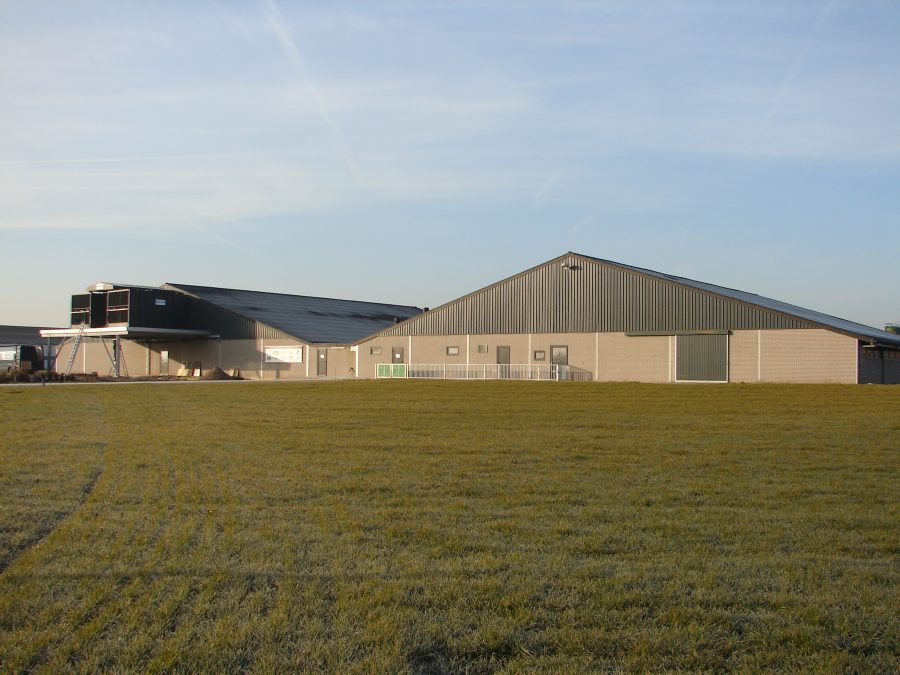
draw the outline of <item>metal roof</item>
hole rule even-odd
[[[570,253],[570,255],[628,269],[638,273],[669,281],[777,312],[809,321],[834,330],[865,340],[896,346],[900,346],[900,335],[788,303],[752,293],[711,284],[677,276],[575,253]]]
[[[7,345],[42,345],[46,343],[46,339],[41,336],[39,327],[19,326],[5,326],[0,326],[0,344]]]
[[[900,335],[751,293],[576,253],[570,252],[451,301],[395,326],[384,328],[378,335],[488,334],[492,333],[623,332],[646,334],[672,334],[720,329],[736,330],[820,327],[842,333],[866,342],[900,348]],[[562,283],[558,270],[580,271],[578,277],[566,277],[570,283]]]
[[[168,283],[165,287],[180,291],[227,309],[249,319],[265,324],[311,343],[351,343],[422,312],[419,307],[253,291]]]

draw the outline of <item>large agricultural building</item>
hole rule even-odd
[[[429,311],[415,307],[174,284],[157,287],[98,284],[73,297],[70,328],[42,331],[45,338],[58,341],[56,371],[141,376],[199,375],[214,368],[249,379],[374,378],[538,379],[661,382],[715,382],[900,383],[900,335],[749,293],[573,253],[566,254]]]

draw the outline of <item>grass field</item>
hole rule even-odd
[[[575,383],[346,382],[319,384],[224,384],[3,387],[0,391],[4,435],[0,463],[0,670],[49,672],[102,670],[418,672],[721,670],[899,671],[900,599],[900,387],[826,386],[671,386]]]

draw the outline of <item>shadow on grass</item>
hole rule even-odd
[[[455,649],[443,641],[427,646],[412,650],[407,659],[407,664],[411,672],[423,675],[434,675],[455,672],[480,673],[492,673],[502,669],[509,660],[521,651],[521,647],[515,640],[507,639],[491,644],[481,644],[468,649]]]

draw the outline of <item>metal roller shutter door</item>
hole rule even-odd
[[[728,378],[728,335],[724,334],[698,335],[677,335],[676,355],[676,381],[697,381],[726,382]]]

